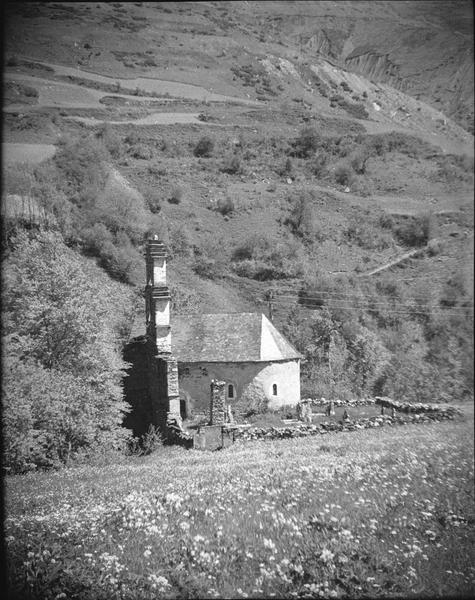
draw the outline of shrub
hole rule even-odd
[[[166,169],[163,165],[158,162],[152,162],[154,163],[149,163],[147,166],[147,170],[150,175],[157,176],[165,176],[167,173]]]
[[[366,109],[364,105],[359,103],[352,103],[345,100],[345,101],[339,103],[340,106],[351,116],[358,119],[369,119],[369,114]]]
[[[379,216],[378,222],[379,226],[383,228],[384,229],[393,229],[394,225],[394,221],[391,215],[387,213],[384,213]]]
[[[344,237],[348,242],[356,244],[361,247],[368,250],[381,250],[390,247],[392,244],[392,236],[388,233],[383,233],[378,230],[374,223],[370,221],[368,217],[366,218],[362,216],[356,216],[352,219],[350,224],[344,232]]]
[[[138,456],[146,456],[162,448],[164,444],[162,436],[158,428],[150,425],[146,433],[138,438],[132,438],[128,443],[128,454]]]
[[[366,171],[366,166],[368,161],[371,156],[371,150],[367,147],[363,147],[353,153],[351,157],[350,162],[352,169],[358,174],[364,174]]]
[[[174,204],[179,204],[181,201],[183,197],[183,189],[179,186],[174,186],[171,191],[169,198],[168,197],[168,202]]]
[[[258,234],[252,234],[239,246],[232,253],[233,269],[238,275],[262,281],[276,279],[297,277],[301,274],[303,259],[298,245],[291,242],[277,242],[271,238]]]
[[[395,233],[396,237],[400,243],[409,246],[418,247],[426,245],[429,240],[434,217],[431,215],[427,214],[407,218],[404,223],[395,228]]]
[[[290,158],[291,157],[287,157],[283,166],[277,169],[276,172],[281,176],[291,176],[293,173],[293,164]]]
[[[136,191],[130,187],[124,187],[122,181],[110,177],[104,190],[97,196],[94,207],[91,211],[90,216],[91,220],[105,224],[112,233],[124,232],[133,242],[137,243],[141,242],[148,223],[150,215],[147,210],[144,198]]]
[[[118,159],[122,155],[123,151],[123,144],[122,137],[117,133],[113,129],[109,123],[104,123],[98,130],[96,137],[101,140],[107,150],[113,158]]]
[[[215,279],[221,275],[221,270],[216,260],[208,258],[204,256],[200,256],[195,259],[192,267],[194,272],[202,277],[209,279]]]
[[[169,236],[170,240],[169,248],[172,257],[179,256],[188,257],[192,255],[193,251],[193,246],[190,234],[186,226],[180,225],[172,226]]]
[[[326,170],[326,166],[329,160],[329,156],[326,153],[322,152],[318,154],[312,159],[311,158],[310,168],[312,172],[316,177],[320,178],[324,174]]]
[[[349,164],[345,163],[340,163],[335,169],[334,173],[334,177],[336,182],[341,185],[347,186],[351,186],[355,179],[355,175],[353,170]]]
[[[284,221],[284,225],[288,226],[294,235],[296,235],[308,242],[315,241],[322,241],[326,238],[318,224],[314,206],[316,199],[316,193],[310,190],[299,190],[296,196],[289,195],[288,200],[293,204],[289,215]]]
[[[224,216],[228,215],[234,212],[235,208],[235,204],[232,198],[228,196],[218,199],[215,210],[220,213]]]
[[[237,155],[233,155],[225,158],[221,168],[222,171],[229,174],[241,174],[243,171],[239,157]]]
[[[214,149],[214,142],[209,136],[204,136],[198,141],[195,147],[193,152],[196,157],[210,157]]]
[[[26,95],[24,96],[38,98],[39,94],[38,90],[33,87],[29,86],[23,86],[23,93]]]
[[[139,143],[134,145],[130,148],[128,152],[133,158],[145,160],[149,160],[153,157],[153,153],[150,147],[142,143]]]
[[[77,203],[87,201],[94,197],[104,185],[107,173],[106,161],[110,160],[110,155],[102,141],[88,134],[75,139],[67,137],[60,140],[58,150],[53,160],[61,175],[58,179],[58,184],[71,200]]]
[[[13,55],[9,57],[6,62],[6,65],[10,67],[14,67],[19,66],[20,63],[18,57],[14,55]]]
[[[307,158],[316,152],[320,144],[320,136],[314,127],[305,127],[301,131],[296,139],[292,143],[292,155],[302,158]]]
[[[146,203],[148,208],[152,214],[158,214],[161,210],[162,199],[160,197],[157,191],[153,189],[150,189],[146,192],[145,197]]]

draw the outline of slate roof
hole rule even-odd
[[[259,362],[298,359],[302,357],[265,316],[260,313],[231,313],[227,314],[210,314],[175,316],[171,318],[171,327],[172,353],[179,362]]]

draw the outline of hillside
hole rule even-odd
[[[147,232],[158,231],[170,248],[169,276],[176,312],[268,311],[267,293],[273,291],[273,319],[308,358],[303,372],[309,394],[327,394],[328,388],[345,395],[384,392],[447,400],[458,385],[461,396],[471,393],[473,344],[470,331],[473,307],[473,19],[469,3],[405,2],[214,2],[138,3],[18,3],[7,8],[5,23],[4,148],[5,182],[3,208],[14,229],[37,219],[35,209],[20,217],[36,201],[73,250],[95,258],[108,275],[139,289],[144,283],[141,245]],[[351,363],[352,379],[336,385],[329,375],[332,328],[340,337],[341,361]],[[360,337],[372,341],[363,353],[375,368],[360,381],[355,358]],[[326,356],[316,353],[311,341],[327,332]],[[450,371],[444,353],[449,343],[455,368]],[[412,385],[415,376],[421,376],[422,386]],[[440,390],[425,384],[440,381]],[[142,319],[139,299],[136,318]]]

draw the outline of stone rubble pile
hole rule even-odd
[[[346,407],[352,407],[359,406],[374,405],[377,399],[373,398],[360,398],[362,399],[355,398],[357,399],[346,400],[334,399],[333,403],[335,407],[345,406]],[[310,398],[302,400],[302,402],[310,402],[313,406],[322,407],[327,405],[330,401],[323,397],[312,399]]]
[[[462,412],[452,407],[445,407],[441,410],[416,414],[398,414],[394,416],[386,415],[338,422],[334,421],[317,424],[298,424],[286,427],[253,427],[244,429],[237,426],[234,433],[235,439],[248,440],[255,440],[260,439],[269,440],[293,438],[324,434],[331,432],[352,431],[362,429],[379,427],[383,426],[404,425],[412,423],[420,423],[452,419]]]
[[[462,414],[462,411],[454,406],[437,404],[421,403],[413,403],[401,402],[385,397],[375,397],[375,403],[383,408],[387,408],[394,409],[399,412],[420,414],[425,413],[451,414],[453,415]]]

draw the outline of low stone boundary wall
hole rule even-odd
[[[387,397],[375,397],[375,404],[379,405],[383,408],[388,408],[393,409],[399,412],[420,414],[425,413],[452,414],[461,414],[460,410],[450,405],[442,404],[418,403],[414,403],[400,402]]]
[[[461,411],[451,406],[443,410],[428,412],[424,412],[416,414],[398,414],[394,416],[386,415],[360,419],[336,422],[325,422],[318,424],[297,424],[290,427],[270,427],[262,428],[258,427],[254,428],[241,429],[237,426],[235,430],[235,440],[254,440],[259,439],[270,440],[303,437],[325,434],[332,432],[351,431],[362,429],[379,427],[448,420],[452,420],[456,416],[462,414]]]
[[[333,406],[338,407],[343,406],[348,407],[374,405],[377,399],[373,398],[362,398],[360,399],[353,399],[347,400],[333,399]],[[310,398],[301,400],[304,402],[309,402],[312,406],[323,407],[327,406],[331,400],[323,398],[314,399]]]

